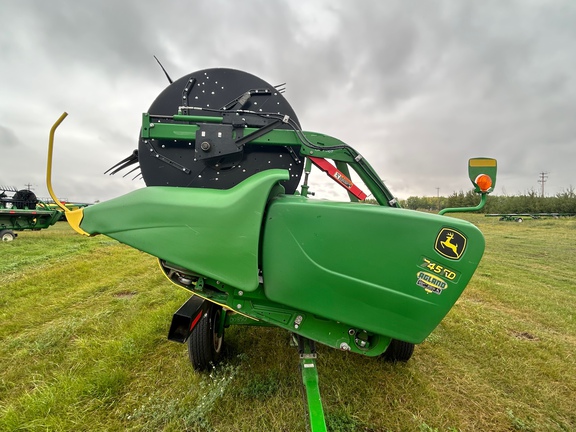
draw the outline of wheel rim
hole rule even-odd
[[[1,238],[1,240],[5,242],[9,242],[14,240],[14,235],[10,233],[4,233]]]

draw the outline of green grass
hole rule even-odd
[[[226,360],[209,373],[193,373],[184,346],[165,340],[172,313],[188,298],[186,291],[175,288],[160,274],[154,258],[103,237],[86,238],[73,233],[63,222],[47,230],[21,233],[15,242],[0,244],[0,431],[297,431],[306,429],[305,410],[296,350],[289,345],[289,334],[277,328],[232,327],[226,331]],[[392,364],[320,346],[318,363],[324,408],[330,431],[576,431],[576,296],[574,263],[576,259],[576,221],[570,219],[504,222],[476,215],[464,215],[480,227],[487,239],[486,255],[466,291],[443,322],[421,346],[407,364]]]

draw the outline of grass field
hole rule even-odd
[[[85,238],[75,234],[62,222],[51,228],[38,232],[22,232],[16,242],[0,244],[0,431],[300,431],[306,429],[305,412],[296,349],[289,346],[289,334],[276,328],[230,327],[226,334],[226,360],[208,374],[193,373],[184,346],[166,340],[172,313],[189,297],[186,292],[171,285],[158,271],[154,258],[103,237]],[[576,219],[528,220],[521,224],[467,215],[484,233],[488,244],[483,261],[464,294],[440,326],[415,351],[413,358],[406,364],[393,364],[320,346],[319,350],[320,387],[330,431],[576,431]]]

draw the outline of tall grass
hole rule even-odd
[[[157,269],[154,258],[103,237],[83,238],[62,223],[41,232],[22,232],[15,242],[0,244],[0,430],[51,431],[85,430],[96,431],[297,431],[306,429],[305,412],[296,352],[286,332],[273,328],[232,327],[226,331],[226,359],[209,373],[195,374],[188,362],[185,346],[165,340],[172,313],[188,298],[187,293],[170,285]],[[576,298],[574,262],[576,257],[576,220],[528,220],[521,224],[474,216],[462,216],[479,225],[487,240],[486,254],[471,283],[449,315],[424,343],[417,347],[413,358],[406,364],[392,364],[320,346],[318,363],[322,396],[329,428],[336,431],[576,431],[574,400],[576,393]]]

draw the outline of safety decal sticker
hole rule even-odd
[[[464,252],[466,248],[467,241],[465,236],[456,230],[449,228],[442,228],[437,237],[434,248],[439,254],[449,259],[456,260],[460,258]]]
[[[440,278],[432,274],[426,272],[420,271],[417,275],[417,279],[416,284],[421,287],[428,293],[434,293],[440,295],[444,290],[448,288],[448,284]]]

